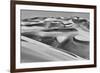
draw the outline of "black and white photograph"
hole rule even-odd
[[[50,3],[36,2],[12,1],[11,16],[11,72],[35,71],[50,70],[65,69],[80,68],[95,67],[96,65],[96,6],[90,5],[84,5],[70,4]]]
[[[89,28],[90,24],[89,19],[89,13],[75,12],[58,12],[50,11],[32,10],[21,10],[21,61],[22,63],[26,62],[41,62],[58,61],[66,61],[77,60],[81,60],[85,59],[88,60],[89,58],[89,44],[90,40],[89,35],[90,37],[89,32],[90,34]]]

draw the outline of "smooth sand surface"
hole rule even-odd
[[[48,45],[38,42],[34,40],[28,39],[30,38],[23,37],[24,39],[29,41],[31,42],[22,41],[21,44],[22,44],[21,49],[21,62],[41,62],[56,61],[62,61],[77,60],[81,60],[84,59],[78,56],[76,56],[76,57],[72,55],[58,49],[56,49]]]

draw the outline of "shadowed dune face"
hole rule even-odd
[[[89,21],[85,19],[77,17],[75,17],[67,18],[67,19],[63,17],[64,18],[58,17],[32,17],[34,18],[23,19],[21,22],[21,35],[32,39],[43,43],[51,46],[55,48],[53,49],[58,49],[58,48],[63,50],[71,52],[83,58],[88,59],[89,59],[89,37],[88,39],[89,35]],[[45,61],[46,59],[43,60],[41,57],[39,60],[41,59],[41,60]],[[76,40],[76,41],[72,39],[75,38]],[[85,34],[86,34],[86,36],[82,36]],[[22,41],[25,41],[23,38]],[[80,41],[83,41],[82,44]],[[77,40],[81,40],[79,41],[77,42]],[[88,42],[86,45],[86,41]],[[75,37],[78,36],[77,38]],[[24,59],[23,55],[22,56]],[[80,37],[82,38],[79,38]],[[23,45],[22,46],[23,48]]]

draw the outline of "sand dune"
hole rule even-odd
[[[41,18],[37,17],[39,18],[35,18],[25,19],[21,24],[21,45],[21,62],[39,62],[56,61],[61,61],[78,60],[89,59],[89,21],[85,19],[80,19],[77,17],[68,18],[68,20],[63,18],[56,19],[58,18],[54,17],[45,17]],[[77,40],[74,40],[75,39]]]
[[[63,61],[78,60],[82,60],[84,59],[76,55],[71,53],[71,55],[69,51],[69,53],[66,53],[58,49],[55,49],[55,48],[48,45],[42,43],[34,40],[32,39],[30,39],[26,37],[22,36],[21,38],[24,40],[25,40],[27,41],[23,41],[21,42],[22,46],[20,47],[22,47],[21,51],[22,55],[21,53],[22,61],[23,62],[30,62],[28,61],[32,62],[36,62],[49,61]],[[68,52],[67,50],[66,52]]]

